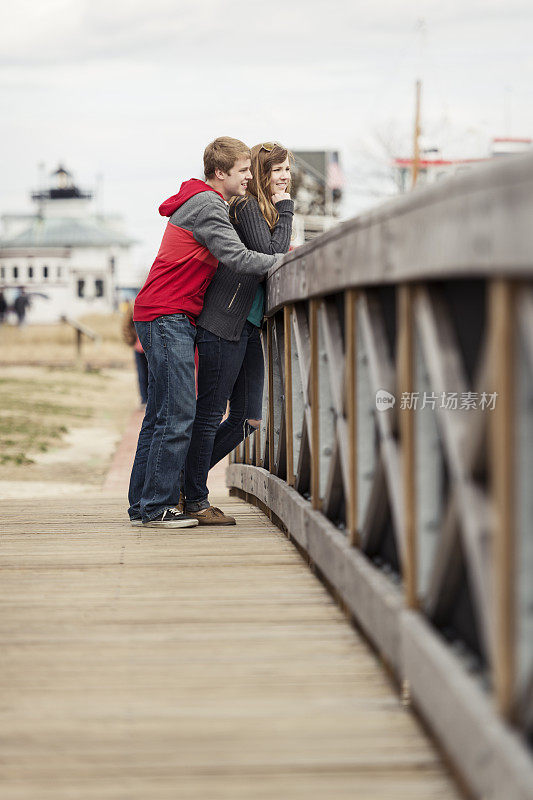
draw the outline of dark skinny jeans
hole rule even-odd
[[[195,420],[185,468],[185,492],[188,511],[197,511],[209,506],[207,480],[208,471],[229,453],[253,430],[247,421],[261,419],[264,375],[263,354],[259,328],[247,321],[238,341],[228,341],[199,326],[196,341],[199,358],[198,381],[198,393]],[[228,419],[221,423],[229,399],[230,405]]]

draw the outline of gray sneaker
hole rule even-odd
[[[143,527],[154,527],[177,528],[194,527],[198,525],[198,520],[186,514],[181,514],[174,508],[167,508],[159,515],[153,519],[143,524]]]
[[[142,526],[142,520],[139,516],[139,518],[134,518],[130,519],[130,524],[133,526]]]

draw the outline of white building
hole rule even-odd
[[[30,297],[32,304],[27,316],[28,322],[55,322],[63,315],[77,318],[86,313],[108,313],[117,307],[116,276],[131,271],[131,248],[135,241],[122,232],[120,217],[100,214],[96,212],[92,193],[80,190],[74,183],[69,172],[61,166],[51,175],[52,185],[32,193],[31,197],[36,206],[36,212],[32,214],[3,214],[2,219],[2,236],[0,240],[0,286],[9,301],[13,301],[19,287],[23,286]]]

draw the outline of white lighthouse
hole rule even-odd
[[[96,212],[93,194],[78,187],[69,171],[60,165],[50,176],[49,185],[30,193],[36,210],[29,214],[3,214],[2,219],[2,236],[0,240],[0,285],[8,296],[23,286],[33,302],[27,318],[29,322],[55,322],[63,315],[77,317],[87,313],[109,313],[117,307],[116,277],[119,272],[123,275],[132,271],[130,250],[135,241],[123,232],[121,218]]]

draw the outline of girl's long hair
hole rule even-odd
[[[278,143],[274,143],[271,150],[266,150],[262,144],[255,145],[251,151],[251,169],[253,177],[248,183],[247,192],[245,198],[235,198],[231,203],[230,215],[238,222],[237,214],[238,209],[246,204],[250,196],[256,197],[261,211],[270,229],[274,228],[279,218],[279,214],[272,202],[271,195],[271,171],[274,166],[282,163],[289,157],[291,163],[294,159],[292,153]],[[290,182],[286,190],[290,192]]]

